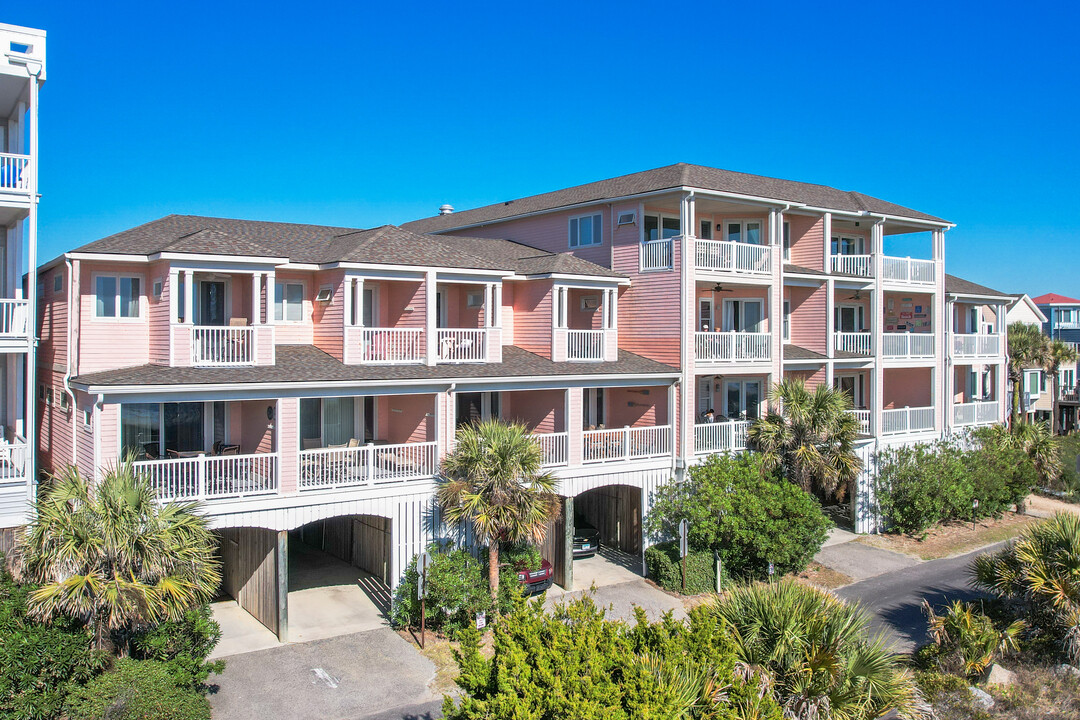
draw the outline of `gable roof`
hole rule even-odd
[[[402,227],[418,233],[433,233],[498,221],[524,214],[547,211],[592,202],[684,187],[692,187],[774,200],[782,204],[790,203],[841,211],[877,213],[947,224],[946,220],[861,193],[841,190],[827,186],[755,175],[684,163],[663,167],[445,215],[436,216],[405,223]]]
[[[952,275],[946,274],[945,279],[945,290],[947,294],[958,295],[969,295],[1011,298],[1012,296],[1007,293],[1000,292],[979,284]]]
[[[1049,293],[1032,298],[1032,301],[1038,305],[1074,304],[1080,304],[1080,300],[1061,295],[1054,293]]]
[[[323,264],[339,262],[491,270],[533,275],[557,272],[611,278],[625,277],[606,268],[566,253],[554,253],[507,240],[420,235],[392,225],[366,229],[183,215],[170,215],[80,246],[73,252],[148,256],[160,253],[180,253],[284,259],[296,263]]]

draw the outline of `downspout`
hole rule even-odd
[[[74,281],[73,263],[69,257],[65,256],[65,264],[68,274],[67,313],[66,332],[67,339],[65,372],[63,378],[63,384],[64,390],[70,398],[72,439],[72,454],[71,465],[77,465],[77,407],[76,398],[70,384],[73,359],[72,342],[72,330],[73,326],[72,301],[75,286]]]

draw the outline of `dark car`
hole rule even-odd
[[[600,536],[598,530],[582,517],[576,516],[574,520],[575,524],[573,542],[573,558],[576,559],[594,556],[599,548],[600,542]]]
[[[542,559],[540,568],[534,571],[530,571],[524,568],[518,568],[517,573],[518,579],[522,586],[523,592],[527,595],[532,595],[545,591],[550,588],[553,582],[554,571],[552,566],[547,559]]]

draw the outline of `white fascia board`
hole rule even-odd
[[[323,381],[279,383],[242,383],[161,385],[104,386],[72,382],[73,387],[93,395],[122,396],[130,401],[132,397],[157,397],[164,395],[216,394],[230,399],[266,399],[288,397],[334,396],[344,389],[355,395],[423,394],[448,391],[451,385],[461,386],[488,385],[501,388],[528,389],[546,389],[558,387],[632,386],[647,382],[660,385],[672,384],[679,376],[677,372],[662,373],[515,377],[462,378],[458,379],[449,378],[413,380],[356,380],[327,382]]]
[[[684,186],[681,190],[709,197],[716,197],[728,200],[764,205],[776,209],[786,206],[790,209],[797,209],[807,207],[805,204],[794,201],[742,194],[733,192],[712,190],[704,188]]]
[[[584,287],[600,287],[629,286],[632,282],[627,278],[618,278],[612,277],[554,273],[546,273],[526,276],[531,280],[540,279],[550,279],[564,286],[569,286],[569,283],[582,283]]]
[[[783,283],[786,286],[801,287],[818,287],[824,284],[828,278],[822,276],[785,272],[783,276]]]
[[[823,358],[819,360],[800,359],[784,360],[783,365],[785,370],[800,370],[804,369],[811,370],[815,370],[825,365],[827,359]]]
[[[830,276],[834,281],[834,287],[837,289],[847,289],[856,290],[871,289],[874,284],[874,278],[856,279],[851,277],[834,275]]]
[[[467,268],[451,268],[431,266],[344,262],[333,262],[321,265],[318,269],[341,269],[361,271],[361,273],[409,273],[415,275],[423,276],[429,271],[434,271],[439,278],[449,274],[503,278],[515,275],[513,270],[502,270]]]
[[[277,269],[289,271],[317,271],[325,268],[324,266],[314,263],[295,263],[286,261],[278,265]]]
[[[188,253],[163,251],[149,255],[150,260],[188,261],[219,265],[244,264],[270,265],[276,266],[288,263],[288,258],[265,256],[239,256],[204,253]]]
[[[982,301],[1002,301],[1006,302],[1011,298],[1001,295],[989,295],[958,293],[946,293],[946,298],[947,302],[968,302],[969,300]]]
[[[111,253],[99,253],[74,251],[66,254],[64,257],[74,260],[113,262],[147,263],[151,262],[148,255]]]

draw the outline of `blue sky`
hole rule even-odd
[[[0,21],[46,28],[48,35],[48,80],[41,96],[41,251],[42,258],[168,213],[191,213],[365,227],[428,216],[446,201],[461,209],[682,161],[854,189],[947,218],[959,226],[947,234],[948,271],[1001,290],[1080,295],[1080,232],[1076,231],[1080,176],[1077,10],[1073,3],[853,3],[612,3],[396,3],[62,2],[40,0],[6,6]]]

